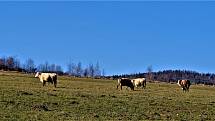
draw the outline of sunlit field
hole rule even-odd
[[[34,75],[30,75],[4,72],[5,73],[0,73],[0,120],[36,120],[50,121],[77,120],[182,120],[186,121],[191,120],[215,120],[215,87],[196,85],[191,85],[189,93],[183,93],[177,84],[161,83],[147,83],[146,89],[138,89],[136,87],[134,92],[124,87],[122,91],[116,89],[116,80],[94,79],[78,78],[74,78],[62,76],[58,78],[59,82],[56,89],[53,85],[47,84],[44,88],[38,78],[34,78]]]

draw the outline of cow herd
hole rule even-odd
[[[134,90],[134,87],[139,87],[146,88],[146,78],[138,78],[134,79],[124,78],[120,78],[119,80],[118,78],[117,90],[120,85],[120,87],[122,91],[122,86],[126,86],[131,88],[131,90]],[[186,80],[185,79],[181,80],[178,80],[177,84],[182,88],[183,92],[187,92],[185,91],[189,92],[189,88],[191,84],[190,80]]]
[[[117,86],[117,90],[120,86],[121,91],[122,90],[122,86],[124,86],[128,87],[132,90],[134,90],[135,86],[137,88],[139,87],[146,88],[146,78],[139,78],[133,79],[125,78],[121,78],[116,81],[118,81]],[[37,72],[35,76],[36,77],[40,79],[40,80],[43,84],[44,87],[47,81],[48,84],[49,83],[54,84],[54,87],[58,86],[57,85],[57,74],[55,73],[45,73]],[[189,88],[191,84],[190,80],[186,80],[184,79],[182,80],[178,80],[177,84],[182,88],[183,92],[189,91]]]

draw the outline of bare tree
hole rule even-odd
[[[102,69],[102,76],[105,77],[105,71],[106,70]]]
[[[15,62],[14,57],[11,56],[7,58],[6,61],[6,65],[9,69],[13,69],[15,64]]]
[[[3,57],[1,58],[0,59],[0,65],[3,66],[4,64],[4,67],[6,63],[6,59],[7,58]]]
[[[56,72],[56,65],[55,64],[51,64],[49,67],[49,71],[52,72]]]
[[[1,58],[0,59],[0,66],[4,66],[5,64],[4,60]]]
[[[71,70],[71,75],[76,76],[76,64],[72,63],[71,67],[72,71]]]
[[[50,71],[49,67],[49,63],[46,61],[44,65],[44,70],[45,72],[49,72]]]
[[[85,68],[83,72],[84,77],[88,77],[89,75],[89,69],[87,68]]]
[[[79,62],[76,67],[75,70],[75,75],[79,77],[81,77],[83,72],[82,66],[81,62]]]
[[[17,58],[15,58],[14,61],[14,67],[17,71],[18,70],[21,68],[20,60]]]
[[[71,61],[68,65],[67,63],[67,72],[70,76],[72,73],[72,66]]]
[[[69,74],[70,75],[81,77],[83,75],[83,71],[81,62],[78,62],[78,64],[75,64],[70,62],[67,66],[68,71],[67,71]]]
[[[151,64],[150,66],[147,67],[147,75],[149,80],[152,80],[152,73],[153,69]]]
[[[37,68],[37,71],[46,72],[47,70],[46,66],[44,65],[46,64],[39,64]]]
[[[89,65],[88,69],[89,68],[88,72],[89,70],[89,75],[90,77],[94,77],[95,75],[94,65],[93,64],[89,64]]]
[[[97,62],[95,68],[94,67],[95,75],[96,77],[100,77],[101,76],[101,72],[99,62]]]
[[[0,60],[0,69],[5,70],[6,70],[6,57],[2,57]]]
[[[24,66],[25,70],[30,73],[36,72],[35,71],[35,66],[34,61],[30,58],[28,58],[25,63]]]
[[[56,65],[56,67],[55,71],[58,73],[64,72],[63,71],[63,70],[61,66],[60,65]]]

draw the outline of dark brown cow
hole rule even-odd
[[[178,80],[178,83],[177,84],[181,87],[184,92],[189,91],[189,88],[191,84],[190,80]]]
[[[134,90],[134,86],[131,79],[125,78],[120,78],[122,79],[118,79],[117,90],[120,85],[122,91],[122,86],[126,86],[131,88],[131,90]]]

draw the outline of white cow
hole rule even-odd
[[[57,85],[57,74],[55,73],[45,73],[37,72],[35,76],[36,77],[38,77],[43,84],[44,87],[45,85],[46,84],[44,83],[49,82],[53,84],[54,83],[55,88]]]
[[[137,79],[132,79],[132,83],[133,83],[135,87],[139,87],[146,88],[146,78],[135,78]]]

